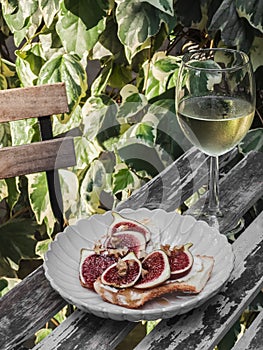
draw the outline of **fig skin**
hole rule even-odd
[[[112,212],[113,220],[113,221],[108,230],[108,235],[111,236],[118,232],[127,231],[133,231],[142,233],[145,237],[146,242],[150,241],[151,234],[150,230],[146,226],[139,222],[133,219],[129,219],[116,212]]]
[[[113,287],[120,288],[125,288],[133,286],[137,281],[140,277],[142,270],[142,266],[140,261],[132,251],[126,256],[122,259],[120,259],[114,264],[110,266],[105,270],[101,276],[102,283]]]
[[[142,263],[142,276],[138,283],[133,286],[136,288],[141,289],[145,289],[155,287],[161,284],[170,278],[170,267],[168,258],[166,254],[163,250],[155,250],[146,256]]]

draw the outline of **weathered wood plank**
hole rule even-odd
[[[222,290],[218,294],[205,304],[197,309],[186,314],[181,317],[175,317],[168,320],[164,320],[146,337],[142,341],[135,349],[138,350],[160,349],[173,350],[212,350],[223,337],[239,317],[242,312],[263,286],[263,277],[262,273],[263,259],[263,233],[262,229],[263,221],[263,211],[234,243],[233,248],[236,259],[234,269],[228,282]]]
[[[73,138],[69,137],[61,139],[56,139],[38,142],[19,146],[7,147],[0,149],[0,177],[2,179],[16,176],[55,169],[63,168],[76,165],[76,162]]]
[[[29,87],[0,90],[0,108],[1,112],[0,117],[0,122],[5,122],[28,118],[45,116],[48,115],[63,113],[68,111],[68,105],[65,87],[65,83],[56,83],[54,84],[49,84]]]
[[[40,267],[22,281],[9,292],[0,299],[0,349],[11,350],[18,348],[24,341],[32,336],[36,331],[44,326],[46,322],[50,320],[54,315],[66,305],[66,303],[51,287],[44,275],[43,268]]]
[[[235,345],[232,350],[262,350],[263,348],[263,309],[253,322],[245,333],[239,340]]]
[[[56,329],[40,343],[33,348],[35,350],[48,350],[53,349],[60,350],[70,350],[78,348],[79,349],[98,350],[107,350],[114,349],[127,334],[137,325],[127,321],[121,322],[110,320],[106,320],[77,310],[60,325],[59,329]]]

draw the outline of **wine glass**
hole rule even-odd
[[[213,226],[218,226],[218,217],[223,215],[220,209],[218,181],[219,174],[218,157],[226,153],[232,149],[241,141],[248,131],[253,121],[255,110],[255,81],[249,58],[245,53],[234,49],[202,49],[186,53],[183,57],[178,77],[176,91],[176,107],[178,122],[184,134],[193,145],[211,157],[210,162],[210,177],[209,182],[208,205],[201,214]]]

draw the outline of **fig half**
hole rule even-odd
[[[112,224],[109,226],[108,233],[109,236],[113,235],[118,232],[125,231],[134,231],[142,233],[145,237],[147,243],[150,239],[151,235],[150,231],[146,226],[139,222],[133,219],[129,219],[124,217],[120,214],[116,212],[112,212],[113,220]]]
[[[106,242],[104,244],[106,249],[127,249],[128,252],[134,252],[139,259],[144,253],[146,246],[146,242],[145,237],[142,233],[134,231],[120,231],[122,232],[117,232],[113,235],[107,238]]]
[[[93,251],[95,250],[87,249],[81,249],[81,255],[79,267],[79,274],[80,282],[82,286],[89,289],[93,289],[93,284],[95,281],[108,267],[116,262],[115,256],[111,256],[104,254],[98,254]]]
[[[187,275],[190,271],[192,267],[194,259],[192,254],[189,250],[189,249],[192,245],[192,243],[187,243],[187,244],[171,248],[170,245],[165,245],[161,247],[164,251],[167,254],[170,266],[171,272],[170,280],[171,279],[176,279],[181,278]]]
[[[101,276],[102,283],[108,285],[119,288],[125,288],[133,286],[139,278],[141,274],[142,266],[140,261],[133,252],[132,252],[122,259],[120,259],[114,264],[110,266],[105,270]]]
[[[169,279],[170,275],[170,267],[168,258],[166,254],[163,250],[155,250],[146,256],[142,263],[142,277],[134,287],[141,289],[151,288],[159,285]]]

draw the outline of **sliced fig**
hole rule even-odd
[[[142,233],[134,231],[120,231],[122,232],[117,232],[113,235],[107,238],[105,245],[106,249],[127,249],[128,252],[134,252],[139,259],[145,251],[146,243],[145,237]]]
[[[113,220],[113,221],[108,230],[108,232],[109,236],[113,235],[117,232],[126,231],[134,231],[142,233],[144,235],[147,242],[150,240],[151,235],[150,231],[146,226],[139,222],[133,219],[129,219],[124,217],[120,214],[116,212],[112,212]]]
[[[188,243],[180,246],[176,246],[172,248],[168,245],[162,246],[163,251],[164,250],[168,257],[171,271],[171,275],[170,279],[177,279],[186,276],[190,271],[192,267],[194,259],[192,254],[189,250],[189,249],[192,245],[192,243]]]
[[[86,288],[93,289],[93,284],[95,281],[108,267],[116,262],[115,256],[110,256],[106,254],[98,254],[93,251],[95,250],[87,249],[81,249],[81,257],[79,267],[79,274],[81,285]]]
[[[167,280],[170,276],[170,267],[168,258],[166,254],[163,250],[155,250],[146,256],[142,263],[142,277],[134,287],[137,288],[144,289],[153,287],[157,286]]]
[[[132,252],[122,259],[120,259],[114,264],[108,267],[103,273],[101,277],[102,283],[108,285],[119,288],[125,288],[133,286],[137,281],[140,278],[142,267],[140,260],[136,256],[133,252]]]

